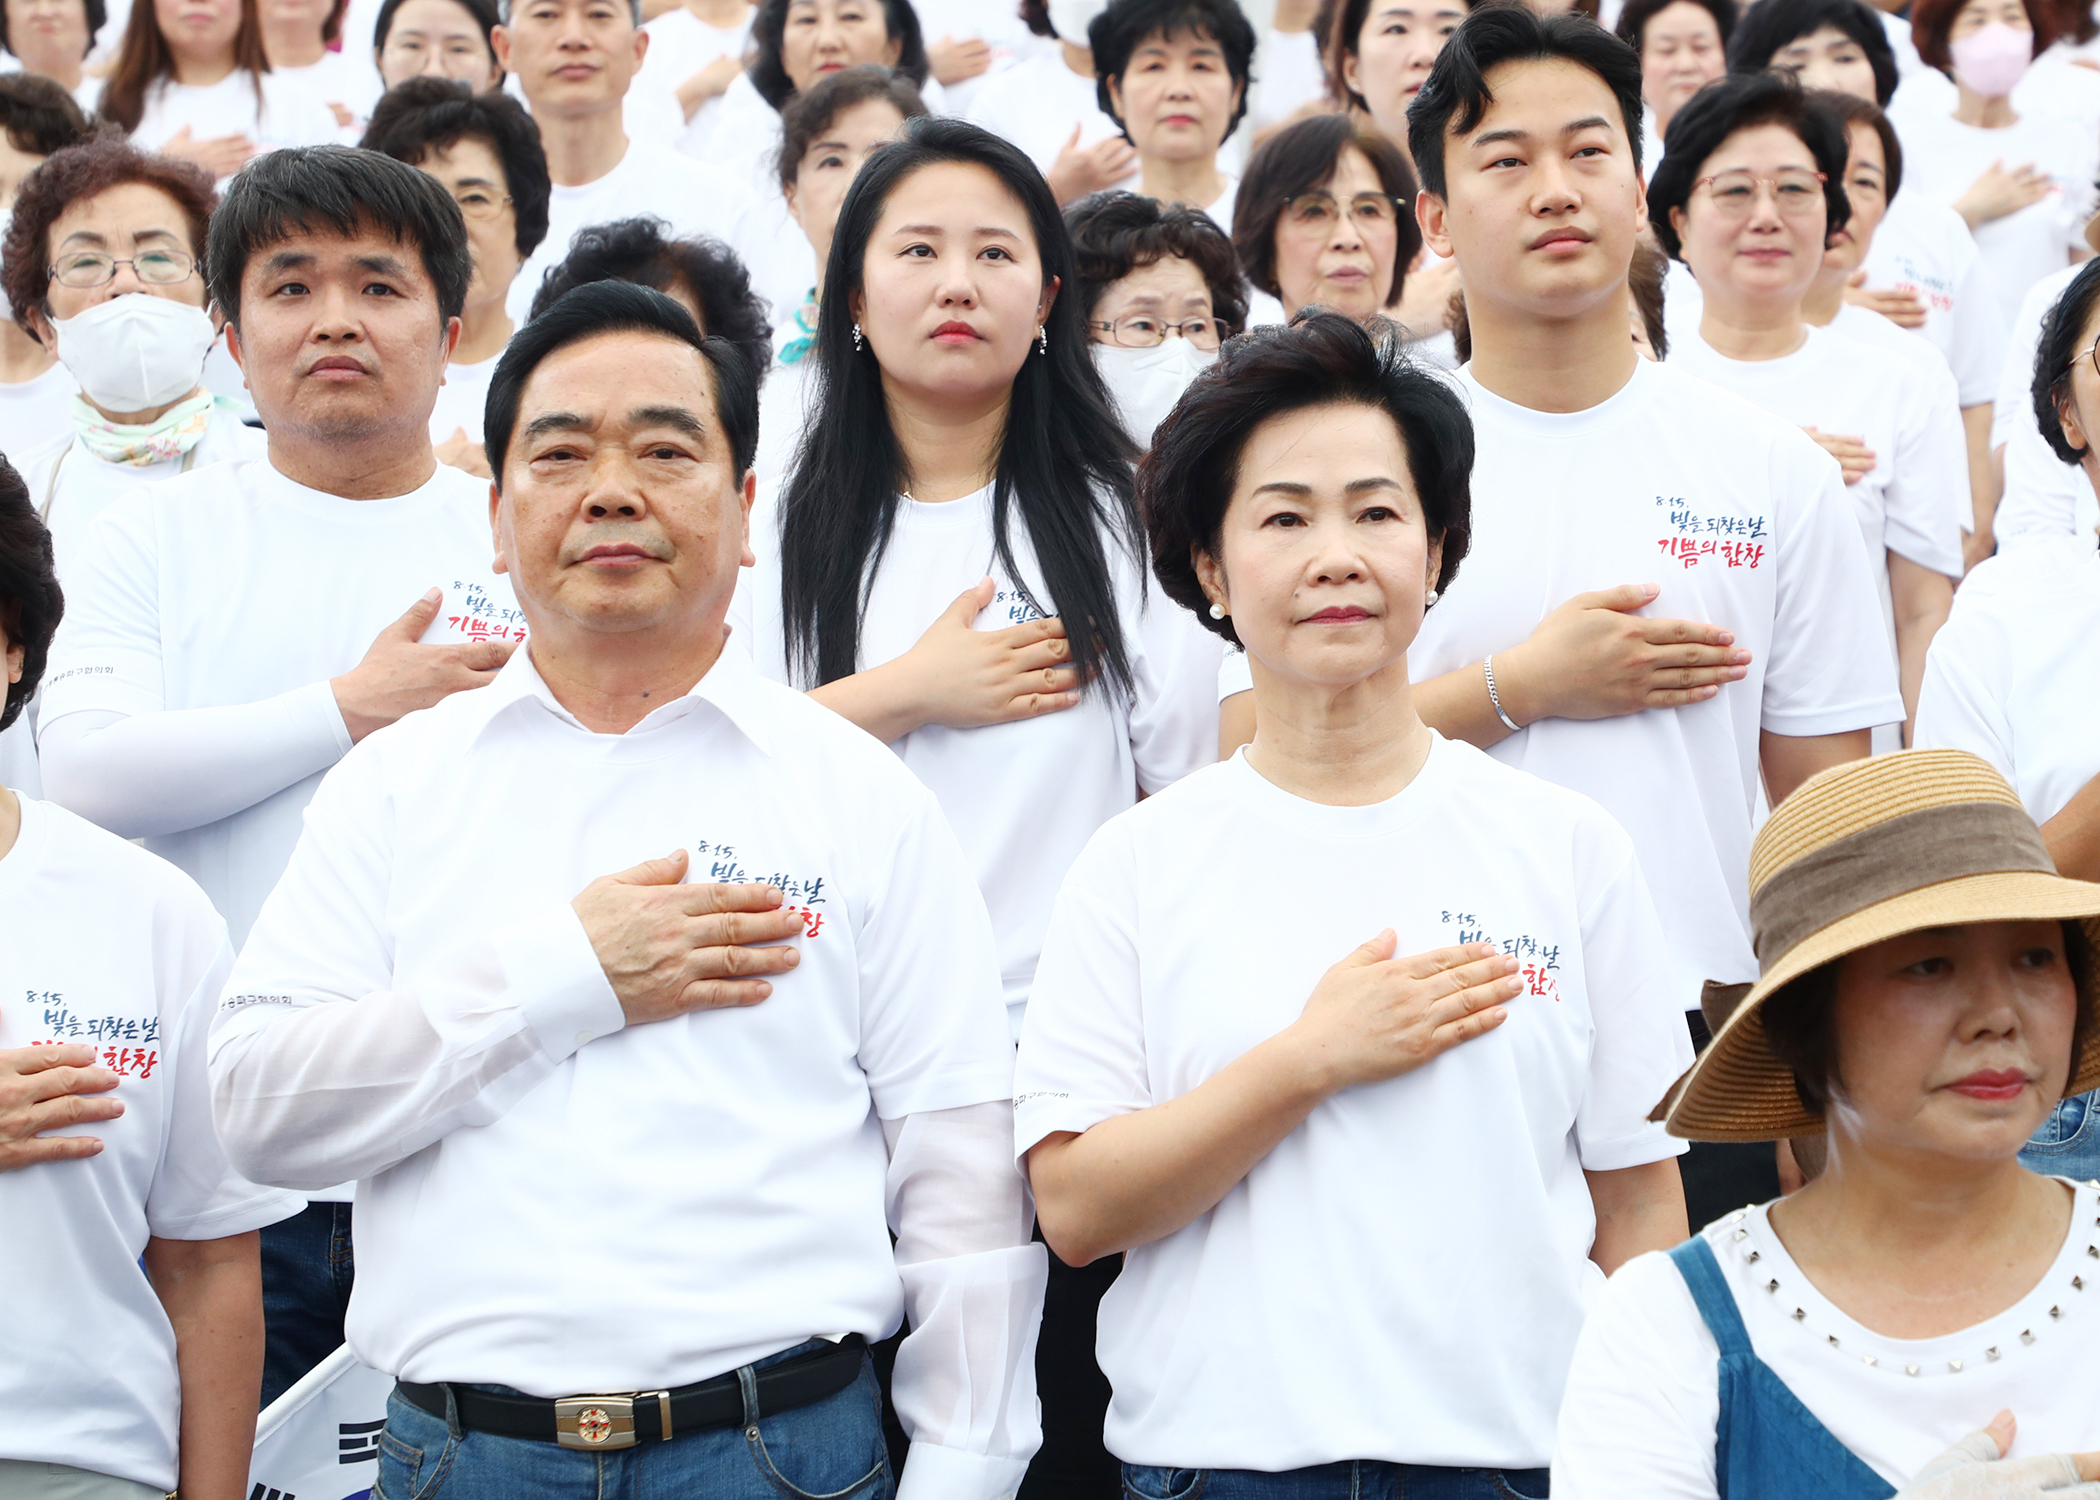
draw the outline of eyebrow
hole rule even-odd
[[[687,409],[675,406],[648,406],[631,410],[627,416],[627,425],[637,428],[656,426],[672,428],[694,438],[704,438],[707,430],[703,422]],[[540,414],[525,425],[523,437],[528,441],[554,433],[595,431],[597,423],[582,414],[568,411],[553,411]]]
[[[915,235],[931,237],[943,236],[946,232],[944,226],[928,224],[910,224],[897,226],[892,235]],[[1001,238],[1020,242],[1020,236],[1010,229],[995,225],[976,227],[973,233],[978,236]]]
[[[498,184],[492,179],[478,176],[474,177],[464,177],[458,180],[456,187],[494,187]]]
[[[1354,495],[1389,490],[1402,490],[1403,486],[1394,477],[1376,476],[1349,481],[1343,488],[1345,494]],[[1313,486],[1301,482],[1277,480],[1265,483],[1256,487],[1252,494],[1278,494],[1298,498],[1310,497],[1314,493]]]
[[[1533,139],[1532,133],[1520,127],[1511,126],[1482,133],[1473,137],[1469,143],[1476,146],[1508,142],[1527,142]],[[1561,127],[1558,134],[1564,137],[1597,128],[1609,128],[1611,122],[1601,115],[1594,115],[1575,120]]]
[[[104,245],[109,243],[108,237],[96,230],[82,229],[69,233],[60,244],[69,245],[77,241],[85,244]],[[179,238],[173,230],[158,228],[148,228],[136,232],[132,237],[134,243],[149,239],[160,238],[174,239]]]

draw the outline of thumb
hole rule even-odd
[[[1081,132],[1080,124],[1075,124],[1063,148],[1066,151],[1074,151],[1078,149]]]
[[[1867,271],[1862,268],[1849,277],[1846,284],[1848,288],[1864,287],[1867,277]]]
[[[1995,1445],[1996,1452],[1988,1456],[1994,1458],[2001,1457],[2010,1450],[2017,1430],[2016,1418],[2010,1409],[2000,1411],[1982,1431],[1982,1435],[1989,1437]]]
[[[1390,960],[1394,954],[1397,942],[1396,932],[1388,927],[1367,942],[1361,945],[1342,960],[1341,967],[1358,968],[1369,967]]]
[[[443,594],[438,588],[433,587],[406,610],[390,628],[391,632],[409,641],[417,641],[435,618],[442,604]]]
[[[1916,1490],[1930,1482],[1975,1464],[1996,1462],[2010,1443],[2015,1421],[2010,1411],[2001,1411],[1986,1428],[1969,1433],[1930,1461],[1925,1467],[1912,1476],[1909,1488]]]
[[[1582,609],[1602,609],[1622,612],[1636,610],[1652,602],[1660,593],[1659,585],[1651,584],[1629,584],[1576,596],[1572,602]]]
[[[169,138],[167,145],[175,145],[189,142],[192,137],[192,131],[190,125],[184,125],[176,134]]]
[[[468,442],[468,436],[463,425],[456,427],[454,433],[446,440],[450,442]]]
[[[666,885],[679,884],[683,879],[690,860],[687,851],[681,848],[664,857],[646,860],[635,866],[609,877],[615,883],[633,885]]]
[[[958,596],[947,612],[949,617],[966,626],[985,608],[990,604],[995,591],[994,579],[987,577]]]

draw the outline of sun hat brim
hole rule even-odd
[[[1794,945],[1752,986],[1702,1055],[1666,1096],[1665,1127],[1672,1136],[1714,1142],[1761,1141],[1822,1133],[1824,1121],[1800,1102],[1791,1069],[1771,1053],[1759,1018],[1763,1001],[1788,984],[1823,965],[1888,938],[1935,927],[1999,921],[2080,920],[2090,944],[2100,951],[2100,885],[2036,871],[2004,871],[1963,876],[1909,891],[1837,920]],[[2085,1040],[2067,1092],[2080,1093],[2100,1088],[2100,1026]],[[2095,975],[2080,971],[2073,976],[2085,997],[2094,996]]]

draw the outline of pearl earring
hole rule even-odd
[[[1435,606],[1440,596],[1439,591],[1432,587],[1425,594],[1425,609]]]
[[[1212,620],[1223,620],[1227,613],[1223,606],[1217,603],[1212,603],[1209,607],[1208,613]]]
[[[1047,330],[1046,325],[1039,325],[1039,353],[1047,356]]]
[[[854,351],[857,355],[862,350],[864,338],[862,326],[857,322],[853,326],[852,334]]]

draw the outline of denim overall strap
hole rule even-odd
[[[1696,1235],[1669,1252],[1719,1348],[1716,1478],[1720,1500],[1890,1500],[1896,1489],[1840,1443],[1753,1351],[1735,1299],[1723,1279],[1712,1249],[1703,1236]]]

